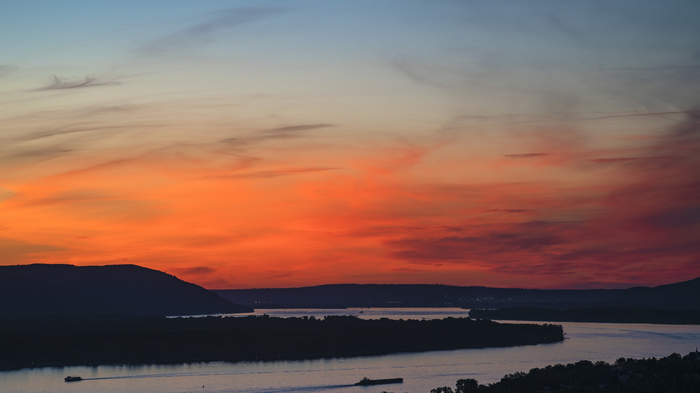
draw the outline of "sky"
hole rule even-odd
[[[700,25],[698,0],[642,1],[479,0],[197,1],[0,1],[0,264],[63,263],[78,265],[134,264],[163,271],[210,289],[288,287],[341,283],[415,283],[536,288],[619,288],[670,283],[700,277]]]

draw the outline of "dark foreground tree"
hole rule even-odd
[[[457,381],[456,386],[456,393],[472,393],[478,391],[478,381],[470,378],[471,379],[461,379]]]
[[[454,393],[452,389],[452,388],[445,386],[446,387],[441,387],[433,389],[432,388],[430,393]]]
[[[554,393],[700,393],[700,354],[696,351],[682,357],[675,353],[660,359],[653,358],[643,359],[620,358],[612,365],[602,361],[594,362],[582,360],[573,364],[547,366],[543,368],[535,368],[526,373],[520,372],[506,375],[497,383],[479,386],[477,381],[472,379],[462,379],[458,381],[456,393],[504,393],[509,392],[538,393],[543,392]],[[435,389],[431,392],[445,393],[449,391]]]

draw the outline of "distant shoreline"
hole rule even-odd
[[[472,309],[469,313],[470,317],[481,319],[542,322],[579,322],[602,323],[638,323],[684,325],[700,325],[700,310],[667,310],[638,307],[583,307],[568,309],[562,309],[531,307],[511,307],[496,309]]]
[[[286,310],[350,310],[404,309],[457,310],[462,310],[464,314],[476,319],[485,319],[507,321],[539,322],[546,323],[573,322],[592,323],[651,324],[674,325],[700,325],[700,310],[688,310],[660,309],[644,307],[611,306],[563,308],[543,307],[508,307],[488,309],[482,308],[468,308],[451,306],[429,307],[405,306],[407,305],[387,306],[382,305],[374,307],[356,307],[352,306],[344,307],[267,307],[254,310],[257,314],[263,310],[272,310],[270,314]]]
[[[328,358],[384,355],[398,353],[493,347],[505,347],[560,342],[565,339],[561,325],[543,324],[508,324],[465,318],[448,318],[440,320],[367,320],[345,316],[333,316],[322,319],[310,318],[274,318],[262,316],[231,318],[208,317],[198,318],[184,318],[144,317],[47,320],[42,324],[17,322],[0,327],[0,339],[4,344],[0,349],[0,370],[26,368],[113,364],[170,364],[223,361],[304,360]]]

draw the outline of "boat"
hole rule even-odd
[[[82,377],[78,376],[68,376],[64,378],[65,383],[66,382],[70,382],[81,381],[82,379]]]
[[[386,384],[403,383],[403,378],[378,379],[370,379],[366,377],[359,382],[355,383],[355,385],[366,386],[373,385]]]

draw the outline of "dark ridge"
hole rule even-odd
[[[236,289],[214,290],[214,292],[233,302],[256,308],[334,308],[357,307],[461,307],[465,308],[484,307],[499,307],[505,305],[539,305],[543,304],[561,306],[602,303],[615,295],[621,290],[547,290],[508,288],[494,288],[474,286],[465,287],[457,286],[421,284],[335,284],[297,288]]]
[[[549,290],[510,288],[495,288],[475,286],[467,286],[392,284],[340,284],[293,288],[232,289],[212,291],[233,302],[255,308],[335,308],[358,307],[454,307],[471,308],[534,307],[560,309],[588,307],[610,307],[614,306],[635,307],[650,307],[660,309],[700,309],[700,277],[693,280],[650,288],[640,287],[613,290],[608,289],[575,290],[559,289]]]
[[[85,266],[34,264],[32,265],[0,266],[0,318],[17,318],[38,317],[54,315],[105,315],[112,314],[135,315],[154,315],[159,316],[249,312],[249,308],[232,303],[214,293],[194,284],[188,283],[168,274],[159,271],[132,265]]]
[[[574,322],[644,323],[667,324],[700,324],[700,278],[687,281],[654,287],[636,287],[616,292],[607,302],[593,306],[586,306],[560,307],[549,305],[540,305],[533,307],[514,306],[510,305],[506,307],[501,306],[496,309],[489,309],[485,307],[470,310],[470,316],[474,318],[505,320]]]
[[[700,309],[700,277],[691,280],[670,284],[653,287],[636,287],[627,289],[617,294],[611,298],[610,302],[621,305],[640,306],[659,308],[688,309]]]

